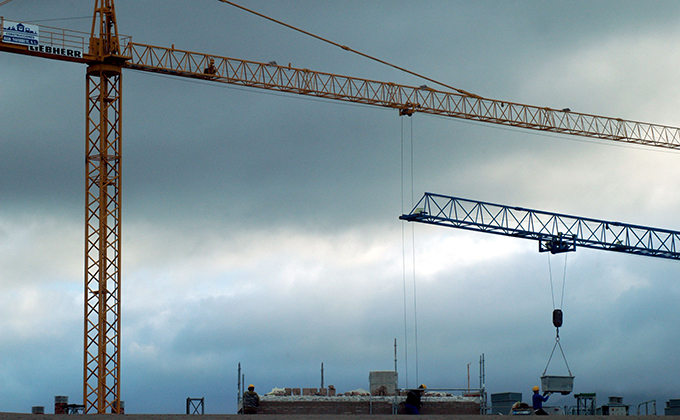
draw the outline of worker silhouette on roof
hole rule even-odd
[[[255,387],[253,384],[250,384],[247,391],[243,393],[243,414],[257,414],[260,403],[260,399],[257,393],[254,391]]]
[[[405,408],[406,414],[413,414],[418,415],[421,407],[421,398],[426,388],[425,384],[421,384],[418,389],[413,390],[409,390],[405,403]]]

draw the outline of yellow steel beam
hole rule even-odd
[[[124,64],[126,68],[260,88],[393,108],[404,114],[419,112],[550,132],[574,135],[674,149],[680,149],[680,128],[580,113],[565,109],[561,110],[483,98],[458,92],[439,91],[426,86],[416,87],[339,75],[279,65],[275,63],[264,63],[129,42],[123,54],[131,59]]]

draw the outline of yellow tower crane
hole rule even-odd
[[[626,120],[484,98],[458,89],[437,90],[424,86],[416,87],[320,72],[269,63],[263,63],[130,42],[132,38],[119,35],[113,0],[95,0],[91,34],[43,26],[33,32],[33,25],[0,18],[0,51],[78,63],[87,65],[86,76],[86,177],[84,374],[83,401],[86,413],[121,412],[120,398],[121,226],[121,173],[122,69],[138,70],[358,103],[393,108],[403,116],[418,112],[549,132],[560,133],[680,150],[680,128]]]

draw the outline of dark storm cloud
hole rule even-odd
[[[234,412],[237,363],[242,362],[247,379],[265,393],[274,386],[317,387],[323,361],[329,383],[344,391],[367,386],[368,371],[394,368],[393,340],[398,339],[400,386],[423,382],[442,387],[464,387],[468,363],[474,377],[480,353],[486,353],[488,392],[528,391],[544,370],[555,336],[547,261],[534,242],[420,226],[415,229],[415,266],[412,270],[411,225],[403,230],[397,217],[426,191],[556,212],[677,229],[677,154],[424,116],[399,119],[396,111],[212,84],[125,70],[123,76],[123,397],[129,412],[183,412],[185,397],[206,397],[207,412]],[[290,2],[243,1],[243,5],[454,86],[492,98],[677,126],[677,39],[678,5],[674,2],[493,2]],[[0,268],[2,336],[18,337],[0,345],[0,391],[9,396],[0,411],[27,411],[32,404],[49,406],[54,395],[69,395],[75,403],[81,398],[84,144],[85,67],[4,53],[0,57]],[[581,249],[568,257],[563,344],[579,391],[623,396],[629,404],[677,397],[675,304],[680,294],[674,282],[677,264]],[[330,72],[418,86],[426,82],[275,25],[216,1],[174,1],[117,2],[119,31],[138,42]],[[0,8],[6,19],[33,21],[91,15],[92,1],[14,2]],[[89,32],[89,18],[38,23]],[[419,378],[415,378],[414,300],[418,309]],[[550,402],[572,406],[572,395]],[[562,257],[551,261],[558,273]]]

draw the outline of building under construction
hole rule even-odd
[[[354,415],[369,414],[405,414],[404,404],[408,390],[397,388],[398,373],[394,371],[371,371],[369,375],[369,390],[360,389],[339,393],[333,385],[320,388],[277,388],[261,397],[258,414],[350,414]],[[483,389],[427,389],[422,396],[421,414],[436,414],[475,415],[485,413],[486,394]],[[242,413],[242,402],[239,398],[239,413]]]

